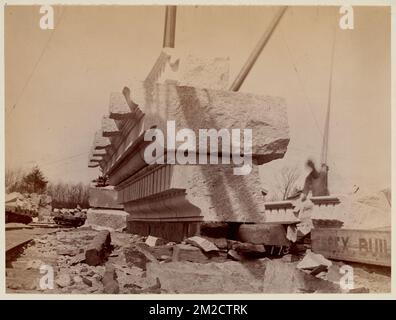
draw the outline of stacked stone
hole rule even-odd
[[[111,93],[110,98],[109,114],[103,118],[102,127],[96,134],[89,164],[90,167],[100,167],[118,193],[118,201],[124,205],[125,211],[129,213],[127,227],[130,232],[145,235],[149,234],[175,241],[179,241],[188,236],[198,234],[200,221],[250,222],[261,223],[288,223],[296,221],[294,215],[290,211],[276,212],[266,209],[257,166],[284,157],[289,141],[288,126],[285,104],[282,98],[228,91],[228,58],[199,59],[189,55],[181,56],[167,50],[161,54],[145,81],[126,87],[119,93]],[[241,147],[243,153],[243,129],[252,129],[252,148],[253,168],[249,175],[234,175],[235,164],[223,164],[218,154],[210,155],[219,158],[218,164],[170,164],[146,163],[143,152],[151,142],[143,140],[145,132],[152,128],[161,129],[167,139],[167,124],[170,120],[175,121],[176,131],[185,128],[191,129],[197,138],[195,148],[197,157],[204,152],[209,157],[206,150],[198,143],[199,129],[227,129],[241,129]],[[165,145],[166,152],[175,152],[181,143],[177,141],[175,145]],[[219,144],[219,151],[223,147]]]
[[[123,209],[123,204],[118,203],[116,190],[112,187],[95,187],[91,186],[89,190],[89,204],[91,208],[87,210],[87,218],[85,222],[85,226],[89,226],[95,229],[114,231],[112,230],[123,231],[126,227],[126,219],[128,215]]]

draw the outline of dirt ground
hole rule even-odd
[[[146,238],[136,235],[119,232],[111,232],[111,253],[101,265],[93,266],[85,263],[85,249],[99,232],[89,228],[80,227],[76,229],[61,229],[56,232],[42,234],[27,231],[25,236],[33,235],[34,239],[26,245],[21,254],[10,262],[6,270],[6,285],[8,293],[57,293],[90,294],[113,293],[127,294],[162,293],[337,293],[347,292],[339,287],[338,278],[330,277],[330,270],[314,275],[311,270],[300,270],[296,267],[303,256],[298,257],[288,254],[281,257],[256,257],[239,261],[227,255],[227,250],[221,250],[214,255],[205,254],[188,244],[182,244],[184,250],[176,261],[171,255],[177,244],[169,243],[155,247],[150,247],[144,244]],[[391,273],[389,268],[332,261],[333,269],[337,271],[344,263],[353,267],[355,288],[360,292],[381,293],[390,292]],[[47,287],[43,277],[47,275],[48,266],[53,269],[54,285],[52,289]],[[108,270],[114,270],[114,280],[110,285],[103,280],[108,277]],[[6,233],[10,240],[14,235]]]

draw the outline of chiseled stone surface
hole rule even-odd
[[[149,83],[159,83],[172,82],[181,86],[190,86],[215,89],[227,90],[229,85],[229,57],[204,57],[182,52],[180,50],[172,48],[166,48],[161,52],[148,76],[145,81]]]
[[[219,57],[211,58],[199,57],[190,54],[180,59],[179,73],[178,84],[184,86],[190,86],[223,90],[227,90],[229,85],[229,58]]]
[[[90,187],[89,190],[89,199],[88,199],[90,207],[97,208],[119,209],[123,209],[123,205],[118,202],[117,197],[117,192],[113,187],[109,186],[107,187]]]
[[[261,193],[261,184],[258,171],[258,166],[254,166],[250,174],[243,176],[233,175],[233,166],[225,165],[174,165],[161,168],[163,172],[155,177],[148,175],[144,176],[144,180],[139,182],[139,185],[128,185],[116,187],[119,191],[119,201],[123,202],[125,210],[135,218],[164,220],[169,219],[196,221],[200,218],[206,221],[249,222],[262,223],[295,223],[299,221],[291,211],[266,210],[264,197]],[[186,190],[170,197],[163,197],[171,190]]]
[[[261,164],[283,157],[286,151],[289,140],[289,130],[285,105],[285,101],[281,98],[221,90],[202,89],[188,86],[177,86],[173,84],[147,84],[136,82],[131,87],[131,98],[145,115],[141,121],[141,127],[139,131],[132,132],[126,138],[125,146],[129,145],[143,132],[155,126],[167,135],[167,121],[171,120],[175,121],[176,131],[187,127],[195,132],[197,146],[199,129],[228,129],[252,129],[252,147],[253,157]],[[241,145],[243,146],[243,135],[241,131]],[[183,142],[176,142],[177,147]]]
[[[112,119],[124,119],[129,115],[131,114],[131,110],[127,103],[124,95],[120,92],[114,92],[110,94],[109,109],[109,117]]]
[[[104,137],[108,137],[113,136],[119,134],[119,130],[117,127],[115,120],[112,119],[107,116],[104,116],[102,119],[102,133]]]
[[[110,146],[111,144],[110,140],[108,137],[104,137],[103,134],[102,130],[100,128],[95,134],[93,146],[94,146],[94,149],[104,149]]]
[[[87,218],[85,222],[84,226],[89,226],[95,229],[102,230],[107,230],[111,231],[115,230],[122,231],[126,226],[126,222],[128,214],[124,210],[104,209],[94,209],[90,208],[87,213]]]

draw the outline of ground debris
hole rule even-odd
[[[217,246],[210,241],[204,238],[198,236],[194,236],[187,239],[186,238],[186,243],[190,244],[199,248],[205,252],[218,251],[219,249]]]
[[[87,248],[85,252],[85,260],[87,264],[93,266],[98,265],[103,263],[110,253],[111,249],[111,242],[110,231],[104,230],[98,233]]]
[[[178,244],[174,246],[173,251],[172,261],[181,261],[200,262],[204,262],[209,259],[208,258],[200,249],[196,247],[191,245],[182,244]]]
[[[309,250],[303,255],[296,255],[285,249],[286,255],[271,255],[272,247],[221,238],[201,238],[216,246],[217,250],[206,252],[198,246],[187,243],[181,244],[172,243],[150,246],[144,242],[145,237],[119,232],[111,232],[112,254],[108,256],[105,265],[90,265],[86,263],[84,250],[100,232],[89,228],[63,229],[54,234],[35,236],[35,241],[31,242],[7,270],[6,277],[7,292],[68,293],[118,293],[122,294],[201,293],[326,293],[341,292],[348,293],[371,292],[390,292],[390,269],[370,267],[349,263],[354,268],[354,290],[341,290],[340,285],[343,263],[329,260]],[[54,266],[56,287],[52,290],[39,288],[40,268],[42,264]]]
[[[332,262],[324,257],[320,254],[316,254],[311,251],[312,250],[308,250],[307,249],[306,254],[302,260],[298,263],[297,268],[300,269],[308,269],[312,270],[319,267],[323,266],[327,269],[328,268],[332,265]]]

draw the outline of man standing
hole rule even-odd
[[[311,190],[313,196],[328,196],[329,194],[328,185],[327,181],[329,168],[326,164],[322,164],[320,171],[317,171],[314,164],[312,160],[308,160],[306,164],[311,170],[311,171],[308,175],[305,180],[303,191],[302,199],[304,202]]]

